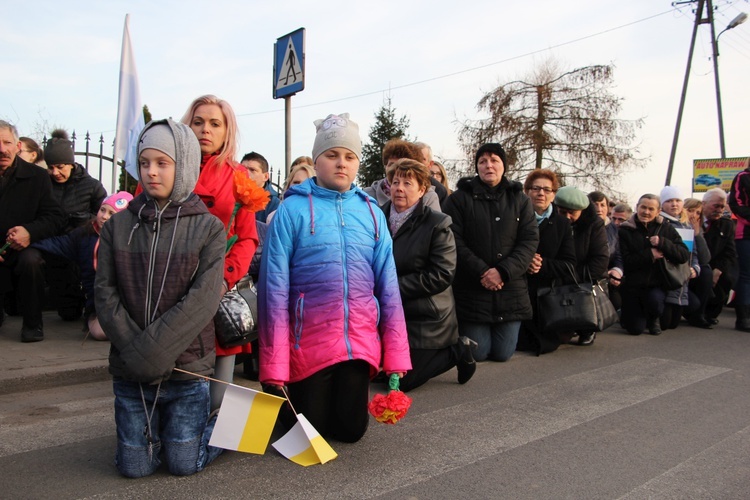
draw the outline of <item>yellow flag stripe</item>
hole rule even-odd
[[[289,457],[290,460],[300,465],[304,466],[308,466],[320,463],[322,462],[319,459],[317,454],[312,446],[309,446],[306,450],[296,455]]]
[[[310,440],[311,444],[311,447],[315,450],[319,460],[322,464],[327,462],[337,457],[337,454],[324,438],[318,434],[318,435]]]
[[[256,394],[252,402],[245,425],[237,450],[243,452],[261,454],[265,453],[269,441],[275,424],[278,412],[283,400],[275,400],[278,398],[271,398],[265,397],[261,394]]]

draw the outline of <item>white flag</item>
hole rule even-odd
[[[125,19],[122,47],[118,99],[118,110],[114,153],[116,158],[124,159],[126,169],[134,178],[138,179],[137,152],[137,138],[145,126],[136,67],[129,32],[129,13]],[[113,191],[117,176],[117,167],[116,162],[113,168]]]
[[[297,414],[298,422],[283,436],[272,445],[278,452],[290,460],[305,467],[316,464],[324,464],[338,456],[337,454],[306,418],[302,413]]]
[[[274,428],[280,408],[286,400],[282,398],[233,384],[229,384],[224,395],[217,421],[210,440],[210,445],[226,449],[249,453],[264,454]]]

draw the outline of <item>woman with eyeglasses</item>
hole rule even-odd
[[[431,177],[436,181],[443,185],[446,190],[449,196],[452,192],[449,186],[448,181],[446,170],[442,164],[436,161],[432,161],[432,163],[429,167]]]
[[[22,145],[22,147],[18,154],[21,158],[29,163],[35,164],[46,168],[46,164],[44,162],[44,155],[43,150],[36,141],[28,137],[20,137],[19,141]]]
[[[559,283],[568,281],[571,277],[567,267],[574,268],[577,262],[570,223],[566,218],[558,214],[553,202],[560,186],[557,175],[552,170],[538,169],[531,172],[524,182],[524,191],[531,201],[540,236],[539,244],[527,271],[528,291],[533,310],[533,319],[522,321],[517,350],[532,351],[538,355],[556,350],[563,341],[567,342],[570,336],[560,332],[543,333],[538,325],[537,294],[538,288],[550,286],[553,280]]]

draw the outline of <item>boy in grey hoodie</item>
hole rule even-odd
[[[226,237],[221,223],[192,191],[198,179],[200,164],[200,148],[194,133],[188,126],[167,119],[149,123],[138,138],[139,178],[144,190],[125,210],[113,216],[101,231],[96,280],[96,305],[101,325],[112,342],[109,359],[115,397],[115,415],[118,442],[115,460],[118,470],[127,477],[142,477],[153,473],[165,459],[172,474],[187,475],[200,471],[222,451],[207,445],[216,419],[209,419],[209,382],[192,374],[209,375],[213,373],[215,346],[213,319],[221,297]],[[193,373],[187,374],[174,370],[178,368]]]

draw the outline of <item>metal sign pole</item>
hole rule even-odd
[[[285,162],[284,171],[288,177],[292,160],[291,151],[291,96],[303,90],[305,85],[305,28],[299,28],[298,30],[278,38],[274,46],[273,93],[273,99],[284,98],[285,114]]]
[[[287,96],[284,98],[285,104],[285,167],[284,167],[287,177],[290,172],[290,166],[292,161],[291,154],[291,96]]]

